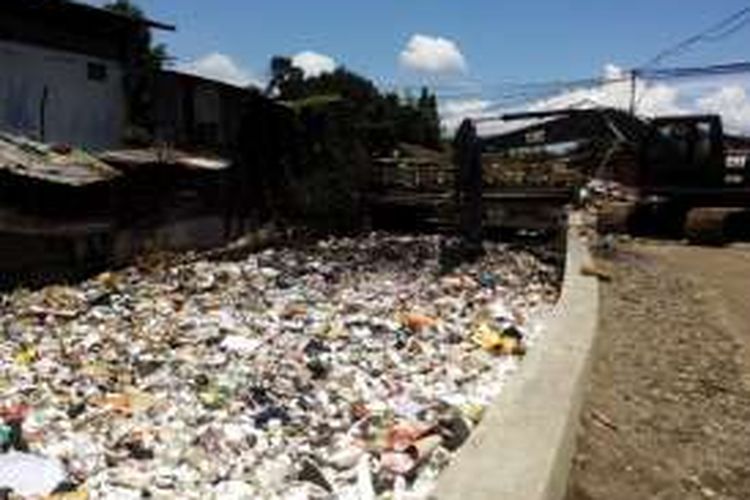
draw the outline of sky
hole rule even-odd
[[[444,92],[440,108],[449,127],[466,114],[480,115],[497,109],[496,99],[501,83],[575,79],[603,75],[612,76],[645,63],[662,50],[714,24],[750,4],[749,0],[569,0],[565,1],[437,0],[381,0],[368,2],[347,0],[138,0],[138,4],[154,19],[177,25],[177,32],[157,34],[175,58],[175,68],[240,84],[262,84],[267,78],[268,62],[273,55],[288,55],[311,76],[341,65],[370,78],[386,89],[406,89],[425,84]],[[661,83],[639,82],[640,98],[645,110],[652,113],[710,111],[730,112],[731,128],[750,130],[750,73],[736,77],[700,82]],[[750,25],[721,40],[699,44],[687,52],[661,62],[666,67],[702,65],[750,60]],[[603,100],[603,104],[621,104],[630,87],[614,84],[602,89],[530,103],[534,107],[569,104],[571,99]],[[97,5],[105,0],[88,0]]]

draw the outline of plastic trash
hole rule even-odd
[[[322,488],[329,493],[334,492],[331,483],[320,468],[315,464],[309,460],[303,460],[298,478],[301,481],[309,482]]]
[[[423,314],[415,313],[406,313],[401,318],[403,325],[413,332],[420,332],[424,329],[434,327],[437,323],[436,319]]]
[[[483,323],[476,327],[472,334],[472,338],[473,342],[486,351],[498,355],[516,355],[520,356],[526,354],[526,349],[522,341],[519,337],[518,330],[514,329],[506,331],[498,330],[493,328],[485,323]]]
[[[26,497],[50,495],[58,486],[66,480],[66,473],[61,463],[57,460],[27,453],[13,451],[0,455],[0,489],[7,489],[13,493]]]
[[[386,470],[398,476],[404,476],[411,473],[411,471],[416,467],[416,462],[414,458],[405,452],[386,452],[381,455],[381,466]]]
[[[251,354],[259,348],[262,343],[261,340],[244,337],[237,335],[229,335],[223,339],[220,345],[225,351],[237,353],[243,355],[247,355]]]
[[[374,500],[377,498],[374,489],[372,475],[369,462],[369,458],[367,456],[363,456],[360,460],[357,466],[357,491],[359,500]]]
[[[442,445],[442,437],[439,435],[431,435],[415,441],[404,450],[414,460],[416,464],[420,464],[430,458],[432,454]]]
[[[147,262],[68,287],[55,286],[0,296],[0,326],[5,336],[0,348],[0,450],[28,449],[32,457],[48,457],[61,478],[73,478],[79,489],[94,498],[280,498],[423,498],[518,364],[513,356],[500,355],[539,340],[539,319],[555,300],[561,273],[526,250],[488,242],[484,257],[441,276],[439,236],[398,236],[376,233],[354,238],[329,238],[307,246],[268,249],[232,262]]]

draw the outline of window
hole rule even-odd
[[[102,82],[107,80],[107,67],[105,64],[90,62],[89,61],[87,74],[90,81],[95,81]]]

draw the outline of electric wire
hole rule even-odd
[[[697,34],[693,35],[674,45],[660,52],[640,67],[642,69],[650,68],[659,64],[667,58],[682,54],[696,44],[706,41],[714,42],[722,40],[735,33],[746,26],[750,21],[750,6],[747,6],[734,13],[720,22]]]

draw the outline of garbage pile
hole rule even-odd
[[[595,210],[610,203],[625,202],[629,202],[636,201],[637,197],[633,188],[630,188],[619,182],[600,179],[592,179],[582,189],[580,195],[582,200],[587,203],[592,210]]]
[[[20,291],[0,298],[0,488],[15,494],[56,498],[227,498],[402,499],[427,497],[440,471],[445,468],[541,330],[541,318],[556,299],[561,271],[526,251],[488,242],[486,257],[443,276],[439,273],[440,237],[373,234],[366,237],[329,239],[304,247],[266,250],[236,262],[199,262],[148,269],[135,267],[103,275],[74,287],[53,286],[36,292]]]

